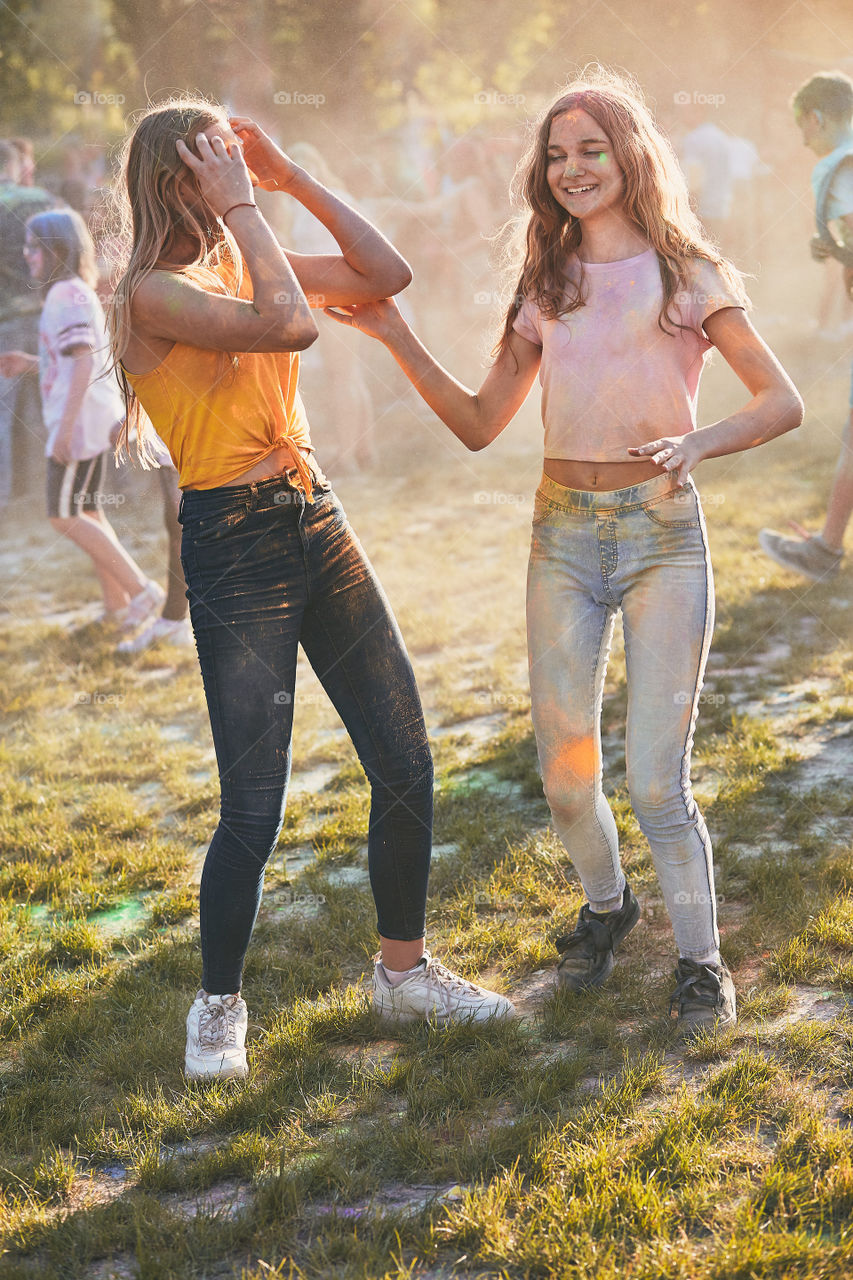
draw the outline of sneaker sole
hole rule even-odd
[[[716,1018],[708,1022],[689,1024],[683,1027],[675,1026],[674,1035],[677,1041],[681,1043],[686,1043],[696,1038],[704,1031],[717,1033],[727,1030],[737,1024],[737,1016],[733,1015],[727,1019]]]
[[[605,983],[615,968],[615,952],[622,944],[627,936],[638,922],[641,914],[639,903],[635,898],[633,908],[611,950],[603,971],[594,978],[585,980],[564,972],[558,967],[556,985],[561,989],[577,992],[582,992],[599,987]]]
[[[760,531],[758,537],[759,544],[766,555],[778,565],[790,572],[795,573],[815,581],[819,581],[837,575],[840,566],[830,566],[825,570],[819,573],[812,572],[800,565],[792,565],[775,551],[775,549],[764,540]]]
[[[493,1011],[485,1016],[479,1016],[476,1009],[464,1014],[453,1013],[443,1014],[436,1009],[424,1014],[408,1011],[389,1011],[378,1008],[374,1002],[372,1006],[374,1014],[386,1025],[407,1024],[432,1020],[441,1026],[456,1022],[486,1022],[492,1019],[497,1021],[512,1020],[519,1016],[513,1005],[503,1011]]]
[[[190,1057],[185,1057],[185,1074],[188,1079],[198,1081],[209,1081],[232,1078],[246,1078],[248,1074],[248,1065],[244,1063],[224,1063],[220,1068],[214,1069],[202,1060]]]

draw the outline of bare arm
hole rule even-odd
[[[736,307],[727,307],[713,313],[704,323],[705,332],[752,395],[751,400],[740,410],[719,421],[681,436],[667,437],[627,450],[627,454],[637,457],[649,456],[666,471],[677,470],[682,485],[694,465],[706,458],[721,456],[755,447],[799,426],[803,418],[804,406],[797,389],[773,353],[753,327],[743,310]]]
[[[0,354],[0,374],[4,377],[14,377],[38,369],[39,356],[32,354],[14,350]]]
[[[286,256],[312,306],[321,307],[343,303],[377,300],[398,293],[412,281],[411,268],[389,241],[372,223],[288,158],[253,120],[245,117],[231,117],[230,124],[245,147],[246,162],[265,189],[282,191],[296,199],[328,229],[340,246],[341,255],[304,255],[287,251]]]
[[[752,395],[752,399],[740,410],[720,421],[697,431],[704,457],[715,457],[755,447],[799,426],[804,414],[803,402],[794,384],[771,350],[755,330],[746,314],[739,308],[727,307],[712,314],[703,325],[707,335]]]
[[[531,387],[541,363],[541,348],[513,331],[507,348],[500,354],[476,393],[457,380],[435,359],[405,322],[392,300],[385,300],[326,312],[337,320],[383,341],[422,398],[453,433],[473,452],[484,448],[501,433],[521,406]]]
[[[308,304],[282,253],[287,273],[281,277],[281,286],[277,293],[255,287],[252,300],[210,293],[186,277],[167,271],[152,271],[138,286],[133,296],[132,311],[134,327],[141,339],[155,338],[218,350],[237,352],[265,352],[298,351],[309,347],[319,334]],[[238,225],[238,215],[247,215],[259,230],[260,214],[242,208],[231,215],[235,237],[246,258],[254,284],[250,255],[245,252],[249,238]],[[272,238],[272,233],[264,221],[263,228]]]
[[[288,351],[305,349],[319,334],[295,275],[270,228],[254,203],[251,180],[239,145],[233,145],[230,155],[222,139],[215,135],[211,143],[202,133],[196,138],[197,156],[181,140],[176,145],[212,210],[222,218],[224,214],[249,269],[253,291],[252,301],[213,294],[173,272],[153,271],[137,286],[132,303],[133,323],[139,339],[156,339],[178,341],[220,350],[241,351]]]
[[[849,297],[853,300],[853,267],[845,267],[843,270],[843,276],[845,289]],[[847,234],[846,237],[848,243],[853,242],[853,212],[843,215],[840,220],[844,225]]]

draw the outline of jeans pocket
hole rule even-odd
[[[698,501],[696,490],[690,485],[685,485],[660,497],[652,499],[642,505],[641,509],[651,522],[662,527],[674,529],[682,529],[698,528],[700,523]]]
[[[537,490],[535,495],[532,522],[533,528],[543,523],[554,513],[555,509],[552,503]]]
[[[185,508],[183,514],[183,523],[184,533],[188,540],[194,543],[215,541],[240,528],[248,518],[249,510],[248,503],[244,500],[225,503],[213,510],[196,515]]]

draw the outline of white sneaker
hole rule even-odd
[[[166,597],[166,592],[155,580],[149,579],[146,585],[136,596],[132,597],[127,606],[124,619],[121,624],[122,630],[132,630],[144,622],[152,613],[161,609]]]
[[[125,653],[141,652],[157,643],[162,642],[181,647],[191,647],[194,643],[193,633],[188,619],[172,620],[159,617],[135,636],[121,641],[116,647],[118,652]]]
[[[247,1026],[247,1007],[239,994],[227,995],[209,995],[199,990],[187,1016],[187,1038],[185,1062],[185,1071],[188,1078],[198,1080],[223,1079],[233,1077],[245,1078],[248,1073],[245,1045]]]
[[[429,951],[425,951],[418,972],[394,986],[388,980],[378,952],[374,959],[373,996],[372,1005],[375,1012],[383,1019],[394,1022],[409,1022],[432,1017],[441,1025],[454,1021],[484,1021],[490,1017],[509,1018],[518,1016],[514,1006],[506,997],[478,986],[454,973],[432,957]]]

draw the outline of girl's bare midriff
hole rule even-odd
[[[545,458],[544,467],[546,475],[565,487],[586,490],[613,490],[639,483],[665,473],[662,467],[648,460],[621,462],[596,462]]]
[[[275,450],[239,476],[224,484],[220,487],[231,487],[273,477],[294,466],[292,452],[285,446],[279,446]]]

